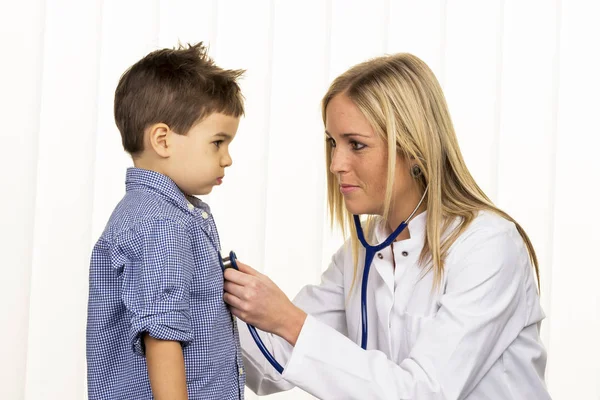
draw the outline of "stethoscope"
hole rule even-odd
[[[367,287],[369,271],[373,260],[376,253],[382,250],[391,244],[403,231],[407,227],[409,222],[415,214],[423,202],[427,193],[428,188],[427,186],[419,202],[409,217],[398,226],[395,231],[391,233],[385,241],[378,245],[374,246],[370,245],[365,239],[360,220],[358,215],[354,215],[354,222],[358,238],[365,249],[365,258],[361,291],[361,315],[362,329],[361,348],[366,350],[368,338],[367,296]]]
[[[398,226],[395,231],[391,233],[385,241],[378,245],[373,246],[366,242],[358,214],[353,216],[357,234],[359,240],[365,249],[365,258],[361,290],[361,317],[362,327],[361,348],[366,350],[368,338],[367,292],[368,277],[371,265],[374,258],[375,254],[388,246],[402,233],[423,202],[427,193],[428,188],[427,186],[419,202],[409,217]],[[283,367],[275,360],[266,347],[257,332],[254,326],[247,324],[248,329],[261,352],[273,367],[281,374],[283,373]],[[219,253],[220,262],[222,269],[231,268],[238,270],[236,253],[231,251],[228,257],[223,259]]]
[[[247,324],[250,333],[258,347],[262,353],[272,366],[281,374],[283,373],[283,368],[274,358],[270,353],[264,344],[262,340],[258,334],[256,329],[253,325]],[[230,257],[222,258],[219,252],[219,261],[224,272],[226,268],[233,268],[239,270],[237,263],[237,257],[234,251],[230,251],[229,256]]]

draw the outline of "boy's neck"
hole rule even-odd
[[[139,156],[133,158],[134,167],[147,170],[156,172],[166,176],[166,174],[161,164],[155,160],[153,160],[148,157],[143,156]]]
[[[134,158],[133,159],[134,167],[159,173],[170,178],[171,178],[161,163],[151,159],[148,157],[139,156]],[[193,196],[186,193],[179,188],[184,196],[186,197],[188,201],[192,202],[192,199],[198,199]]]

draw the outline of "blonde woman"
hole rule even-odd
[[[225,299],[236,317],[269,333],[262,335],[268,349],[284,368],[283,375],[276,372],[259,351],[246,329],[241,330],[248,386],[258,394],[268,394],[297,386],[321,399],[550,399],[544,380],[546,353],[538,335],[544,315],[538,299],[538,266],[534,249],[523,229],[511,217],[494,206],[473,179],[463,160],[442,91],[432,71],[420,59],[408,53],[377,58],[351,68],[333,82],[322,102],[327,148],[329,208],[333,219],[352,232],[350,240],[335,253],[320,285],[304,287],[292,303],[268,277],[239,262],[239,270],[225,270]],[[372,246],[385,241],[406,220],[408,226],[388,245],[365,259],[366,251],[357,238],[353,216],[363,216],[365,242]],[[365,293],[361,292],[365,264],[372,264]]]

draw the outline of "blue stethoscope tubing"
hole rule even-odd
[[[281,374],[283,373],[283,368],[275,359],[270,353],[264,344],[258,333],[256,329],[253,325],[247,324],[248,329],[255,342],[260,350],[264,356],[275,369]],[[234,251],[230,251],[229,256],[229,260],[231,263],[231,267],[237,270],[239,270],[237,263],[237,257]],[[221,261],[222,264],[222,258]]]
[[[359,216],[355,214],[353,217],[358,239],[365,249],[365,258],[361,290],[361,323],[362,327],[361,348],[366,351],[368,339],[368,326],[367,303],[367,298],[368,276],[372,262],[376,253],[391,245],[396,238],[402,233],[423,202],[428,190],[427,186],[419,202],[409,217],[398,226],[395,231],[390,234],[384,242],[374,246],[370,245],[365,239]]]
[[[360,220],[359,215],[354,215],[354,222],[359,240],[365,249],[365,258],[361,291],[361,317],[362,327],[361,348],[366,350],[368,338],[367,298],[368,276],[372,262],[376,253],[390,245],[396,238],[407,226],[407,222],[402,222],[397,228],[385,241],[380,244],[372,247],[365,239]]]
[[[408,223],[412,218],[423,202],[427,193],[428,187],[426,187],[421,199],[409,217],[398,226],[394,232],[391,233],[385,241],[375,246],[371,246],[365,239],[359,216],[354,214],[353,218],[358,238],[365,249],[365,259],[362,282],[361,293],[361,318],[362,326],[361,349],[366,350],[368,339],[367,291],[368,276],[372,262],[376,253],[382,250],[391,244],[402,232],[408,225]],[[267,349],[254,326],[247,324],[249,330],[251,335],[262,353],[271,365],[282,375],[284,369],[274,358]],[[229,254],[229,260],[232,267],[239,271],[236,253],[232,251]],[[221,264],[223,268],[223,259],[220,257]]]

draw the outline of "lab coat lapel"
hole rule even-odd
[[[376,270],[379,276],[383,281],[388,290],[388,293],[393,300],[394,286],[394,277],[393,264],[389,261],[391,261],[391,251],[389,247],[382,250],[375,255],[372,268]],[[380,253],[384,257],[382,258],[378,257]]]

